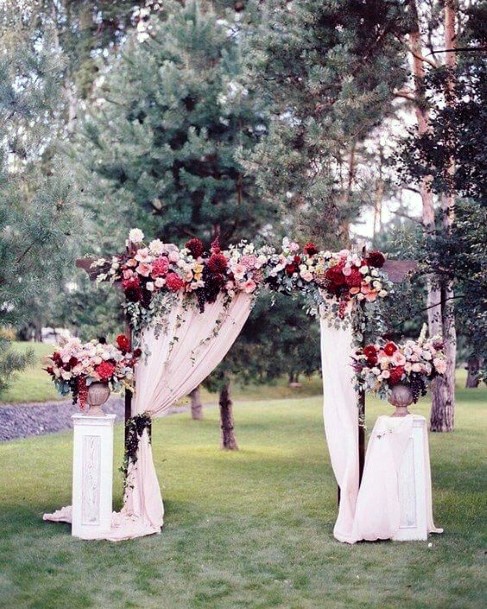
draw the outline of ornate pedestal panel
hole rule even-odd
[[[425,418],[419,415],[413,415],[414,419],[411,433],[407,447],[399,469],[398,484],[400,507],[400,527],[393,539],[398,541],[417,540],[426,540],[428,535],[427,526],[428,521],[427,510],[427,485],[431,486],[429,468],[426,463],[425,445],[428,441],[426,423]]]
[[[72,501],[72,535],[84,539],[96,539],[103,536],[111,529],[112,511],[113,444],[113,434],[115,415],[91,416],[77,414],[72,416],[74,431],[73,478]]]

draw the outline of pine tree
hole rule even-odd
[[[141,44],[134,35],[128,40],[119,59],[115,59],[96,93],[96,99],[86,119],[75,158],[98,177],[89,202],[97,220],[108,223],[112,235],[135,225],[167,241],[179,240],[196,235],[208,241],[219,235],[222,245],[243,238],[253,238],[272,216],[272,209],[259,197],[254,178],[246,174],[237,156],[238,152],[253,149],[266,131],[266,121],[261,105],[251,89],[242,85],[241,57],[236,35],[220,24],[215,13],[210,8],[202,9],[199,2],[188,2],[183,8],[175,4],[165,19],[153,27],[149,38]],[[116,218],[117,230],[110,218]]]
[[[0,12],[0,42],[3,52],[0,62],[0,123],[5,126],[0,141],[0,324],[3,328],[17,325],[29,315],[29,303],[33,295],[47,295],[50,284],[60,277],[72,258],[73,242],[71,238],[75,213],[69,181],[62,176],[46,176],[42,174],[42,155],[51,142],[51,121],[55,121],[61,105],[59,95],[61,87],[59,75],[62,59],[57,55],[50,36],[38,36],[35,31],[31,36],[22,37],[20,32],[6,27],[11,15]],[[15,355],[2,337],[0,361],[0,390],[5,387],[13,371],[21,368],[30,360]]]

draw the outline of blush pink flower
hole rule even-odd
[[[406,363],[406,359],[403,354],[399,351],[396,351],[392,354],[391,359],[392,363],[396,366],[404,366]]]
[[[248,279],[245,283],[242,284],[243,289],[245,293],[249,294],[254,292],[257,286],[257,285],[252,279]]]
[[[144,277],[148,277],[151,273],[152,267],[150,264],[145,263],[141,263],[137,266],[136,270],[138,274]]]
[[[152,257],[149,252],[148,248],[142,248],[137,251],[137,253],[134,258],[139,262],[148,262],[152,261]]]

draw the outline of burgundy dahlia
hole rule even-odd
[[[185,245],[188,250],[190,251],[191,255],[195,258],[201,257],[204,251],[204,246],[201,240],[197,238],[192,238],[192,239],[188,241]]]
[[[304,251],[308,256],[312,256],[318,253],[319,250],[313,242],[307,242],[304,247]]]
[[[367,254],[366,262],[369,266],[377,268],[381,268],[384,264],[385,262],[385,258],[383,254],[379,251],[373,251]]]
[[[207,266],[209,270],[213,273],[224,273],[227,268],[228,262],[226,258],[223,254],[219,253],[213,253],[210,257],[207,262]]]

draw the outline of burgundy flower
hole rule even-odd
[[[95,367],[95,371],[101,379],[106,381],[110,379],[115,371],[115,365],[109,361],[105,361]]]
[[[333,289],[346,285],[346,278],[343,274],[344,263],[340,263],[327,269],[325,275],[326,280],[332,285],[330,287]]]
[[[312,256],[318,253],[319,250],[313,242],[307,242],[304,247],[304,251],[308,256]]]
[[[122,280],[122,287],[123,287],[126,299],[130,302],[137,302],[141,300],[142,296],[142,292],[140,284],[139,276],[135,276],[128,279]]]
[[[184,287],[184,281],[176,273],[172,272],[166,276],[166,285],[170,291],[176,292],[180,290]]]
[[[403,376],[404,372],[404,367],[400,366],[390,369],[390,373],[389,382],[390,385],[394,385],[398,384],[401,380]]]
[[[227,267],[228,263],[227,259],[223,254],[219,253],[213,253],[210,257],[207,262],[207,266],[210,271],[214,273],[224,273]]]
[[[350,274],[351,275],[346,276],[345,278],[346,284],[350,287],[361,287],[362,283],[362,276],[361,274],[357,268],[353,268]]]
[[[128,337],[122,334],[118,336],[117,335],[116,342],[118,346],[118,347],[124,354],[130,351],[130,341]]]
[[[293,263],[286,265],[285,270],[285,272],[288,274],[286,275],[292,276],[298,269],[297,265],[294,263]]]
[[[68,363],[68,367],[70,368],[74,368],[78,363],[79,361],[76,357],[72,356],[69,361]]]
[[[190,252],[193,257],[196,258],[200,257],[203,254],[204,250],[204,246],[201,240],[197,238],[194,238],[190,240],[185,244],[186,247]]]
[[[370,266],[377,268],[381,268],[384,264],[386,259],[385,258],[383,254],[379,251],[373,251],[367,254],[366,263]]]
[[[373,346],[375,345],[366,345],[368,346],[364,347],[364,354],[367,359],[370,357],[377,356],[377,349]]]

